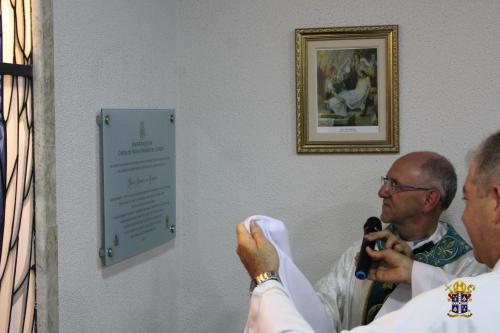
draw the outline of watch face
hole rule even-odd
[[[256,280],[258,284],[260,284],[268,279],[268,275],[269,273],[267,272],[265,272],[261,274],[256,277]]]
[[[279,276],[277,272],[264,272],[256,277],[255,279],[258,285],[259,284],[260,284],[267,281],[272,279],[277,280],[279,280]]]

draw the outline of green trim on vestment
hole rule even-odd
[[[454,261],[472,249],[470,245],[461,237],[451,225],[447,224],[448,229],[445,235],[433,246],[426,250],[418,253],[414,255],[414,260],[437,267],[441,267]],[[385,301],[392,291],[396,288],[397,284],[377,282],[373,282],[367,297],[365,304],[365,308],[363,312],[363,318],[362,322],[364,325],[369,323],[373,320]],[[385,248],[385,240],[377,240],[377,247],[381,250]],[[391,224],[386,228],[394,233],[395,227]]]
[[[461,237],[451,225],[447,224],[448,229],[445,235],[431,248],[414,256],[414,260],[437,267],[441,267],[454,261],[472,249],[470,245]],[[377,245],[379,249],[384,249],[385,241],[378,240]],[[394,226],[390,224],[387,229],[394,233]]]

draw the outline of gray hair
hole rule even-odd
[[[453,165],[448,159],[441,155],[434,152],[425,152],[430,155],[422,165],[420,169],[429,176],[432,182],[436,184],[441,193],[440,203],[443,210],[445,210],[449,207],[455,196],[457,189],[457,176]]]
[[[473,162],[475,166],[475,171],[473,176],[473,180],[479,187],[482,191],[487,191],[489,186],[500,183],[500,130],[486,139],[480,146],[478,151],[475,156]]]

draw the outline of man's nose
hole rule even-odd
[[[390,191],[387,185],[388,184],[382,184],[379,189],[378,192],[378,196],[381,198],[386,198],[390,196]]]

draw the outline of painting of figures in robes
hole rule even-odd
[[[377,48],[372,48],[362,49],[318,50],[316,54],[317,60],[318,126],[378,126],[377,63]]]

